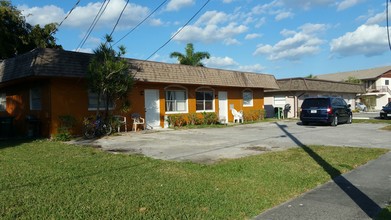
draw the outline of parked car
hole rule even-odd
[[[366,112],[367,111],[367,107],[364,103],[358,102],[360,103],[356,103],[356,109],[358,109],[360,111]]]
[[[348,124],[352,123],[352,113],[350,108],[350,104],[347,104],[342,98],[334,97],[318,97],[316,98],[306,98],[303,102],[301,108],[300,117],[300,121],[301,119],[303,125],[306,125],[310,123],[326,123],[336,127],[340,123],[348,123]]]
[[[391,117],[391,103],[390,101],[387,105],[383,106],[382,110],[380,112],[380,118],[382,119],[386,118]]]

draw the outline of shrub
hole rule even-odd
[[[197,113],[189,113],[187,114],[188,124],[191,125],[197,125],[201,124],[201,120],[198,115]]]
[[[255,121],[264,120],[265,118],[266,111],[264,109],[260,109],[258,110],[254,110],[244,111],[243,113],[243,117],[244,121]]]
[[[215,124],[219,121],[218,118],[217,114],[214,112],[204,112],[202,113],[203,119],[203,124],[208,125]]]
[[[59,141],[68,141],[71,139],[72,135],[72,130],[76,122],[76,120],[73,116],[69,115],[60,115],[59,117],[58,115],[59,121],[59,125],[57,131],[57,135],[56,133],[55,139]]]
[[[185,125],[186,125],[187,122],[183,114],[173,114],[171,115],[167,115],[167,122],[168,122],[170,127],[181,127]]]

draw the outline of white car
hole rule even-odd
[[[356,103],[356,109],[358,109],[358,110],[366,112],[367,110],[367,106],[363,103]]]

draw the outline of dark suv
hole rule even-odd
[[[350,104],[348,105],[342,98],[332,97],[319,97],[315,98],[306,98],[303,102],[301,108],[300,117],[300,121],[301,119],[303,125],[306,125],[310,123],[327,123],[333,125],[331,126],[336,126],[340,123],[348,123],[348,124],[352,123],[352,113],[350,108]]]
[[[380,112],[380,118],[391,118],[391,102],[390,102],[385,106],[383,106],[382,110]]]

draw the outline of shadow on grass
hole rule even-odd
[[[274,123],[293,141],[300,147],[317,163],[326,171],[333,180],[336,185],[342,190],[370,217],[373,218],[383,209],[365,194],[344,177],[340,174],[342,174],[339,170],[335,168],[310,148],[304,144],[294,136],[286,130],[287,125],[281,125],[277,122]]]
[[[1,139],[0,142],[0,150],[7,148],[17,147],[22,144],[27,143],[33,142],[34,141],[38,139],[24,138],[9,138],[7,139]]]

